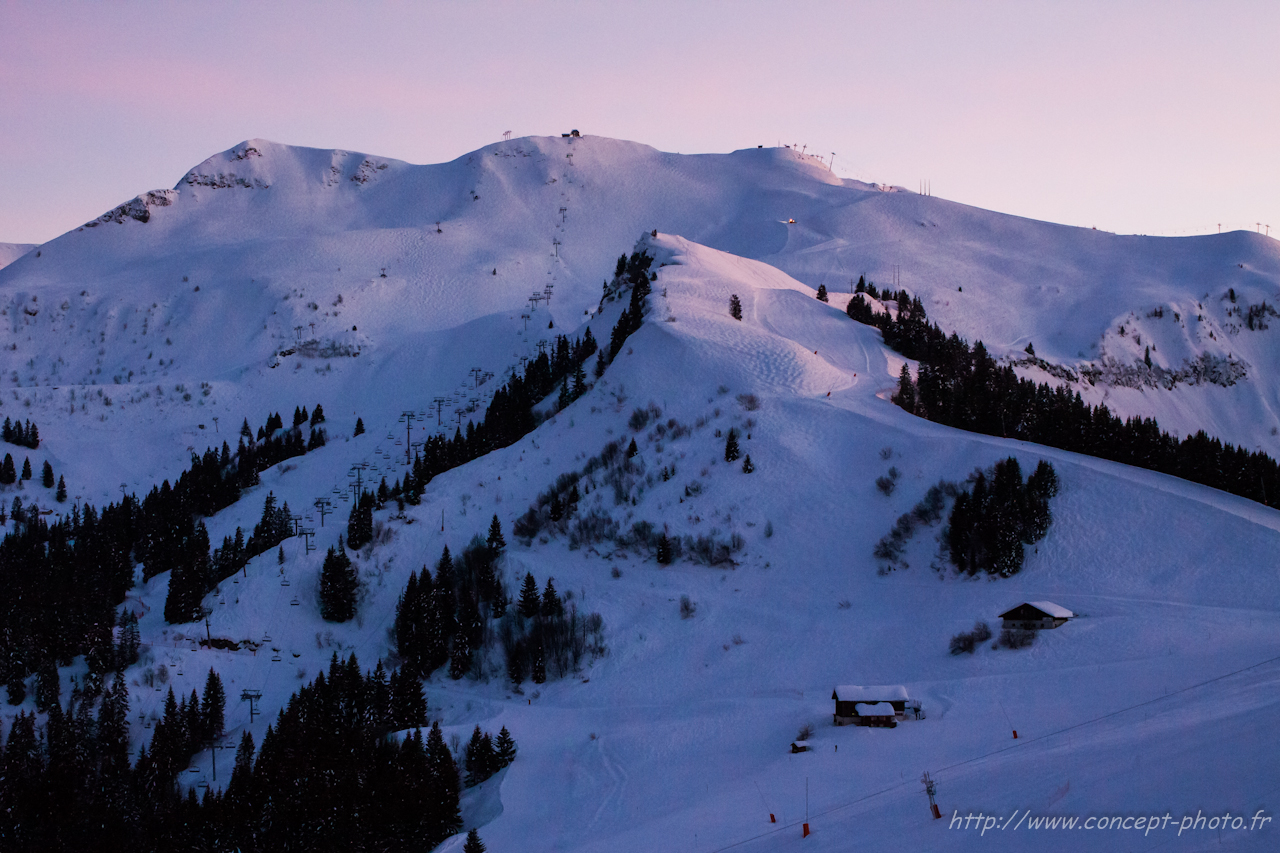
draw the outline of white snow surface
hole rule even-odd
[[[1197,429],[1278,453],[1275,329],[1231,331],[1229,287],[1243,304],[1280,304],[1280,255],[1273,241],[1247,233],[1176,239],[1120,236],[1026,220],[831,176],[812,159],[782,148],[682,157],[624,141],[513,139],[434,167],[251,140],[194,168],[171,193],[143,194],[122,213],[58,238],[0,270],[1,415],[36,420],[43,442],[30,461],[49,459],[76,499],[98,504],[179,474],[192,451],[235,437],[241,420],[323,403],[331,444],[263,473],[262,485],[207,522],[212,541],[254,523],[270,490],[319,528],[316,553],[289,539],[283,576],[270,552],[207,598],[213,636],[266,643],[257,653],[190,650],[205,627],[164,625],[165,573],[132,591],[152,667],[166,666],[176,690],[190,692],[214,666],[227,684],[229,744],[250,724],[242,689],[263,691],[256,739],[289,695],[341,651],[369,667],[392,653],[388,631],[407,574],[462,546],[497,514],[511,544],[503,568],[513,589],[528,570],[603,616],[609,653],[574,677],[513,693],[504,679],[427,682],[431,715],[465,742],[473,726],[510,729],[520,753],[510,768],[464,796],[463,816],[493,851],[848,850],[858,842],[921,849],[1025,850],[1276,849],[1277,829],[1176,830],[1183,814],[1274,815],[1280,795],[1274,733],[1280,720],[1280,515],[1255,503],[1170,477],[1047,448],[952,430],[910,416],[887,402],[903,360],[842,312],[849,277],[890,284],[894,268],[946,331],[986,340],[996,354],[1020,355],[1029,341],[1050,366],[1109,356],[1174,365],[1206,353],[1246,360],[1248,376],[1232,386],[1080,387],[1122,414],[1144,413],[1183,433]],[[356,557],[364,587],[357,619],[337,626],[319,619],[315,590],[322,556],[344,526],[347,502],[320,528],[311,504],[344,491],[353,462],[390,481],[403,473],[404,410],[416,411],[413,441],[436,429],[434,397],[452,397],[443,419],[452,433],[456,409],[484,399],[541,339],[584,328],[606,342],[620,303],[599,306],[601,281],[634,245],[657,257],[649,318],[590,392],[517,444],[435,478],[419,507],[379,512],[385,540]],[[1011,454],[1027,469],[1048,458],[1062,481],[1051,528],[1013,579],[964,581],[937,570],[937,526],[916,532],[903,570],[880,576],[871,547],[940,477],[956,481]],[[646,520],[679,535],[742,536],[733,565],[713,568],[600,546],[571,550],[561,537],[517,545],[510,525],[559,474],[579,468],[608,441],[636,439],[650,483],[634,505],[616,505],[605,487],[583,498],[624,525]],[[1061,601],[1080,617],[1023,649],[949,655],[948,638],[1022,599]],[[901,685],[920,701],[926,718],[891,730],[831,726],[832,687],[845,681]],[[1081,832],[949,828],[952,813],[1006,816],[1174,816],[1165,830]],[[652,403],[692,432],[678,440],[628,428],[630,412]],[[164,694],[131,683],[135,747],[150,735],[139,719],[159,712]],[[724,433],[734,427],[756,472],[723,461]],[[932,820],[919,777],[930,771],[945,820]],[[890,498],[873,484],[893,464],[903,475]],[[814,751],[791,755],[787,744],[808,724]],[[29,483],[23,500],[65,510]],[[730,293],[742,299],[743,320],[728,317]],[[526,300],[552,284],[551,305]],[[829,306],[813,298],[820,282],[833,293]],[[697,613],[682,619],[679,598],[688,595]],[[476,388],[472,367],[495,375]],[[369,432],[349,436],[358,415]]]

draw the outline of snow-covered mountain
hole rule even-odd
[[[283,576],[271,552],[206,600],[213,635],[238,640],[270,636],[281,657],[191,649],[190,628],[163,623],[167,573],[134,590],[151,656],[188,693],[216,665],[233,700],[243,688],[261,689],[268,717],[339,648],[369,665],[391,653],[387,629],[409,573],[484,531],[495,513],[507,531],[543,490],[613,441],[636,439],[641,472],[625,503],[601,487],[582,502],[623,527],[646,521],[673,534],[741,542],[731,565],[657,564],[645,549],[579,547],[552,535],[510,549],[504,568],[510,585],[531,571],[603,616],[610,653],[576,678],[514,696],[503,679],[428,682],[431,713],[464,739],[476,723],[508,727],[522,748],[517,762],[464,798],[464,816],[494,850],[780,849],[797,843],[807,813],[816,849],[847,850],[855,841],[936,849],[1079,849],[1076,834],[965,831],[931,819],[918,777],[931,770],[944,813],[1121,815],[1270,810],[1280,777],[1268,733],[1280,718],[1278,514],[1255,503],[1170,477],[1047,448],[951,430],[908,415],[887,401],[904,360],[841,310],[858,276],[920,295],[932,319],[1046,381],[1065,381],[1116,411],[1279,453],[1280,358],[1267,306],[1280,305],[1280,254],[1274,241],[1247,232],[1179,239],[1124,236],[1027,220],[833,176],[818,160],[784,148],[685,157],[614,139],[512,139],[435,166],[251,140],[201,163],[169,190],[149,191],[0,269],[0,415],[38,422],[43,444],[28,456],[64,474],[73,499],[98,504],[179,474],[194,451],[235,438],[241,419],[323,403],[330,445],[263,473],[262,485],[207,522],[213,542],[256,521],[268,490],[297,509],[344,491],[352,464],[390,481],[404,473],[405,410],[416,412],[410,440],[480,417],[491,391],[550,337],[590,329],[605,342],[622,306],[601,297],[619,254],[641,248],[657,259],[648,319],[589,392],[518,443],[437,477],[402,519],[380,512],[386,539],[358,559],[365,590],[356,621],[325,624],[314,606],[321,554],[338,538],[348,503],[320,529],[317,554],[290,539]],[[1028,469],[1047,458],[1063,481],[1050,532],[1014,579],[964,582],[937,570],[937,525],[916,533],[901,570],[882,577],[871,548],[940,479],[955,481],[1012,454]],[[1046,598],[1081,615],[1027,650],[948,655],[949,637],[1024,600]],[[905,684],[927,715],[891,731],[829,726],[834,684]],[[1090,849],[1207,848],[1218,833],[1173,830],[1091,837]],[[1241,849],[1271,849],[1275,824],[1223,834]],[[756,472],[723,461],[724,433],[737,428]],[[162,693],[135,690],[136,720],[157,712]],[[809,723],[815,752],[791,755],[787,744]],[[230,702],[228,729],[249,726],[248,706]],[[893,466],[901,475],[890,497],[874,485]],[[636,430],[631,413],[650,406],[662,415]],[[43,490],[27,485],[22,497],[61,510]],[[743,320],[728,316],[730,294],[741,298]]]

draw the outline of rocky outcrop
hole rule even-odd
[[[146,192],[87,223],[83,226],[91,228],[102,224],[111,223],[122,224],[129,218],[145,224],[150,220],[152,208],[171,206],[178,197],[178,190],[163,189]]]

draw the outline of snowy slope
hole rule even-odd
[[[626,526],[646,520],[677,534],[744,539],[733,568],[656,564],[651,555],[602,546],[573,549],[560,537],[511,547],[505,568],[510,584],[529,570],[604,616],[610,654],[575,678],[514,695],[502,680],[428,683],[431,713],[464,739],[473,725],[510,728],[522,751],[514,764],[463,801],[491,850],[783,849],[799,843],[808,783],[813,848],[844,851],[857,841],[935,849],[1081,849],[1077,834],[976,834],[930,820],[918,774],[933,771],[943,810],[1125,815],[1271,808],[1280,782],[1269,733],[1280,720],[1278,514],[1250,502],[1174,479],[1068,453],[954,431],[909,416],[886,401],[902,360],[812,290],[859,256],[883,285],[890,254],[904,245],[938,265],[937,281],[913,283],[943,326],[1023,348],[1015,323],[1026,322],[1042,356],[1063,359],[1153,300],[1196,300],[1191,280],[1233,251],[1246,260],[1259,295],[1280,280],[1273,244],[1240,234],[1193,241],[1148,241],[1013,219],[936,200],[837,180],[789,150],[680,158],[628,143],[591,139],[515,140],[437,167],[252,142],[200,165],[165,200],[61,237],[0,273],[5,339],[3,415],[36,418],[45,442],[31,462],[48,457],[74,491],[95,502],[181,471],[188,454],[273,411],[324,403],[331,445],[264,473],[262,485],[208,523],[212,541],[256,520],[268,490],[302,511],[323,495],[338,501],[311,554],[290,539],[283,574],[268,553],[207,599],[213,636],[264,643],[254,652],[191,651],[193,627],[163,625],[164,574],[135,591],[151,659],[188,693],[216,666],[233,697],[260,688],[267,717],[340,648],[369,665],[390,653],[387,629],[408,573],[482,532],[495,512],[506,531],[542,490],[612,440],[635,438],[648,476],[635,504],[616,505],[605,487],[584,499]],[[592,391],[517,444],[436,478],[402,520],[380,512],[389,539],[358,559],[366,590],[357,621],[335,627],[319,620],[314,599],[321,556],[342,528],[349,465],[368,461],[372,477],[401,475],[404,409],[432,413],[413,428],[436,430],[433,397],[452,396],[444,418],[488,392],[544,338],[590,325],[606,341],[619,304],[599,305],[599,281],[649,228],[660,233],[639,243],[659,260],[650,316]],[[916,534],[905,570],[881,577],[871,547],[940,478],[957,480],[1008,455],[1053,462],[1063,483],[1052,530],[1013,580],[961,582],[935,572],[937,527]],[[1026,650],[947,654],[950,636],[1021,601],[1043,598],[1082,615]],[[1132,401],[1189,424],[1211,410],[1244,436],[1267,395],[1260,343],[1249,380],[1213,395],[1131,390]],[[904,683],[928,716],[883,732],[828,725],[833,685]],[[1204,849],[1220,841],[1215,832],[1091,836],[1088,849]],[[691,432],[677,439],[628,429],[630,412],[652,403]],[[165,694],[135,686],[132,720],[139,743]],[[757,472],[724,463],[722,430],[738,427]],[[1240,849],[1273,849],[1271,829],[1226,835]],[[791,755],[786,747],[804,723],[815,725],[815,753]],[[292,353],[301,337],[359,356]],[[873,484],[893,464],[904,474],[891,498]],[[228,703],[231,737],[249,722],[247,705]],[[1103,269],[1124,270],[1129,290],[1092,277]],[[554,281],[552,305],[524,300]],[[729,294],[741,297],[743,321],[727,316]],[[931,212],[938,227],[911,225],[917,211]],[[681,595],[698,605],[693,619],[680,618]],[[473,366],[496,375],[473,389]],[[370,433],[348,438],[357,413]],[[1047,297],[1035,277],[1064,289]]]
[[[36,248],[35,244],[0,243],[0,268],[4,267]]]
[[[1104,372],[1098,384],[1074,383],[1093,402],[1105,401],[1122,415],[1151,414],[1178,434],[1206,428],[1228,440],[1280,453],[1275,329],[1253,332],[1243,326],[1244,306],[1280,303],[1280,254],[1273,240],[1248,233],[1177,239],[1122,236],[1017,218],[891,188],[838,179],[815,159],[787,149],[750,149],[725,155],[674,156],[634,143],[588,137],[520,139],[491,145],[446,164],[423,166],[353,152],[304,149],[251,139],[198,165],[171,189],[145,193],[0,272],[0,287],[12,325],[2,371],[24,386],[115,383],[148,387],[157,379],[212,383],[252,375],[300,338],[369,352],[421,332],[449,330],[486,317],[517,318],[529,296],[552,284],[551,318],[571,328],[593,305],[617,249],[651,227],[773,265],[808,285],[842,293],[863,273],[882,286],[897,281],[920,296],[943,329],[986,341],[994,353],[1021,357],[1028,342],[1050,363]],[[1232,377],[1230,386],[1188,379],[1185,371],[1204,357]],[[1182,376],[1170,392],[1151,371],[1132,374],[1151,346],[1153,366]],[[19,313],[43,294],[47,310],[34,317]],[[79,345],[66,353],[67,334]]]

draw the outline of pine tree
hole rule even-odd
[[[586,383],[585,372],[582,365],[582,361],[578,361],[575,365],[573,376],[573,385],[571,394],[574,401],[579,398],[586,392]]]
[[[535,579],[531,573],[527,573],[523,583],[519,603],[519,613],[526,619],[533,619],[541,612],[541,604]]]
[[[246,804],[251,795],[253,762],[255,751],[254,739],[250,731],[246,728],[243,733],[235,755],[232,772],[225,796],[227,802],[233,805]]]
[[[321,616],[327,621],[342,622],[350,620],[355,615],[356,595],[358,584],[358,579],[355,568],[345,550],[339,552],[330,547],[323,563],[319,591]]]
[[[906,411],[913,414],[916,412],[917,404],[916,386],[911,377],[910,371],[905,361],[900,371],[898,391],[892,396],[892,401]]]
[[[314,427],[325,421],[325,418],[322,407],[318,402],[310,415],[310,425]]]
[[[8,704],[16,706],[22,704],[26,698],[27,692],[24,674],[19,666],[12,666],[6,685]]]
[[[740,452],[736,428],[730,428],[726,441],[724,453],[724,458],[726,462],[734,462],[739,458]]]
[[[407,667],[421,673],[423,661],[422,636],[420,632],[423,615],[423,603],[419,590],[417,573],[412,571],[406,586],[397,603],[393,631],[397,653]]]
[[[656,559],[659,564],[664,565],[670,564],[672,560],[672,551],[669,538],[664,530],[659,539],[656,548]]]
[[[480,727],[477,723],[465,751],[465,758],[466,772],[465,783],[466,787],[473,787],[485,779],[483,762],[480,754],[483,737]]]
[[[532,649],[531,680],[536,684],[541,684],[546,682],[546,666],[543,645],[540,638],[535,641]]]
[[[45,460],[43,464],[42,473],[42,478],[41,482],[44,488],[52,488],[55,484],[55,479],[53,470],[49,461]]]
[[[563,615],[563,602],[553,584],[553,579],[549,577],[540,602],[540,611],[545,620],[553,620]]]
[[[372,516],[376,499],[373,493],[362,491],[353,506],[349,516],[347,527],[347,544],[354,550],[358,550],[371,541],[373,533],[373,520]]]
[[[225,727],[225,692],[220,677],[211,667],[206,682],[200,712],[203,731],[203,740],[214,741],[221,737]]]
[[[38,667],[35,691],[35,701],[36,709],[41,712],[47,712],[52,708],[60,705],[60,678],[57,667],[52,659],[47,659]]]
[[[634,458],[638,453],[638,447],[633,437],[628,446],[626,451],[628,459]]]
[[[740,300],[736,293],[730,296],[729,310],[730,316],[739,321],[742,319],[742,310]]]
[[[472,828],[468,833],[463,849],[463,853],[485,853],[486,847],[480,838],[476,829]]]
[[[453,646],[450,657],[449,675],[451,679],[458,680],[465,676],[470,670],[471,664],[471,651],[466,632],[460,631],[455,634]]]
[[[381,660],[379,660],[374,671],[366,680],[366,690],[369,706],[368,716],[370,724],[376,731],[382,732],[389,730],[392,722],[391,707],[391,693],[386,673]]]
[[[1046,499],[1056,496],[1059,490],[1059,485],[1056,472],[1051,463],[1042,459],[1038,464],[1035,470],[1027,480],[1027,488],[1033,494]]]
[[[417,675],[402,667],[392,673],[390,680],[392,726],[397,729],[405,729],[426,723],[427,707],[420,680]]]
[[[14,484],[17,480],[17,470],[13,461],[11,454],[6,453],[2,464],[0,464],[0,484]]]
[[[60,476],[58,480],[57,489],[55,499],[59,502],[65,502],[67,498],[67,492],[64,478]]]
[[[116,652],[116,667],[118,671],[122,671],[137,662],[139,657],[140,635],[137,616],[132,610],[126,609],[120,620],[119,639]]]
[[[495,743],[496,751],[496,757],[500,767],[505,767],[512,763],[517,753],[517,748],[507,728],[503,726],[500,731]]]
[[[428,760],[437,784],[437,798],[434,804],[438,824],[446,836],[461,827],[461,818],[458,811],[459,795],[459,787],[458,769],[440,731],[439,722],[435,721],[428,736],[426,749]]]
[[[365,428],[362,419],[358,417],[353,433],[353,437],[361,435],[365,432]]]
[[[825,303],[829,302],[828,294],[824,284],[820,284],[819,288],[818,288],[816,297],[818,301]]]
[[[507,675],[513,689],[520,693],[519,686],[527,675],[525,642],[517,638],[506,647],[506,667]]]
[[[755,469],[754,465],[749,454],[747,454],[744,459],[742,467],[743,473],[753,473]]]
[[[164,606],[164,619],[170,624],[180,624],[194,621],[200,617],[202,600],[207,590],[206,584],[207,579],[205,570],[208,556],[206,551],[202,558],[197,552],[195,560],[180,559],[170,572],[170,580]]]
[[[285,562],[285,557],[282,544],[280,545],[278,551],[277,557],[277,561],[278,565],[283,566]]]
[[[498,517],[495,512],[492,518],[488,534],[487,544],[490,551],[495,558],[500,555],[505,551],[506,545],[503,535],[500,522]]]

